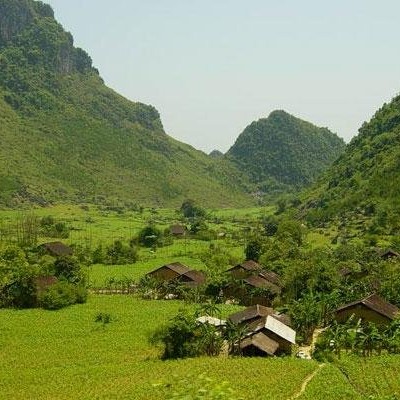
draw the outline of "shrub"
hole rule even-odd
[[[60,281],[50,286],[40,295],[39,299],[39,303],[44,309],[53,310],[57,310],[70,305],[76,303],[77,297],[77,292],[76,287],[72,284],[68,282],[64,281]]]
[[[132,246],[123,244],[121,240],[116,240],[111,246],[107,247],[104,261],[106,264],[117,265],[125,264],[129,263],[133,263],[137,261],[137,253],[136,249]]]
[[[77,284],[84,282],[84,275],[82,270],[76,258],[70,257],[60,257],[54,262],[54,266],[55,274],[58,278],[67,280],[68,282]]]
[[[142,246],[147,247],[155,247],[161,243],[162,235],[161,231],[153,225],[148,225],[140,231],[138,237],[138,241]]]

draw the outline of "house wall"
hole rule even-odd
[[[378,325],[388,325],[392,321],[388,318],[368,308],[361,304],[358,304],[335,313],[335,318],[338,322],[343,323],[347,322],[347,321],[353,314],[357,320],[362,318],[362,321],[370,322],[374,323]]]
[[[277,355],[282,354],[286,354],[290,355],[292,351],[292,343],[288,342],[288,341],[272,332],[267,329],[263,329],[262,332],[267,336],[278,343],[279,344],[279,348],[276,352]]]
[[[173,271],[168,268],[163,268],[158,270],[157,270],[150,273],[148,274],[158,280],[162,281],[166,281],[174,279],[178,277],[180,275],[174,271]]]

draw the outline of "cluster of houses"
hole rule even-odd
[[[278,312],[271,307],[273,299],[282,292],[283,287],[281,278],[277,273],[268,270],[255,261],[247,260],[227,270],[227,283],[223,289],[223,294],[225,298],[239,299],[241,304],[249,306],[247,308],[228,317],[229,322],[243,328],[244,336],[237,345],[243,355],[272,356],[291,353],[293,346],[296,342],[296,332],[293,327],[289,316]],[[399,308],[389,303],[375,293],[367,297],[344,305],[335,310],[334,317],[339,323],[346,323],[352,315],[358,320],[385,326],[400,316]],[[206,284],[206,276],[204,272],[193,269],[179,262],[175,262],[161,266],[146,275],[161,282],[179,283],[190,288]],[[51,242],[39,245],[39,251],[56,257],[73,255],[73,251],[70,247],[60,242]],[[228,322],[208,316],[204,316],[197,319],[201,323],[207,323],[223,329]],[[388,250],[380,255],[383,259],[399,258],[400,255],[392,250]],[[179,235],[185,235],[184,230],[179,226],[173,226],[170,234]],[[49,280],[38,278],[38,286],[46,286],[55,282]],[[249,297],[248,292],[260,293]]]
[[[280,294],[282,290],[282,283],[279,275],[265,269],[259,264],[253,261],[246,261],[231,268],[225,272],[234,279],[243,283],[239,287],[229,284],[224,289],[224,297],[246,298],[245,292],[250,288],[264,288],[272,296],[251,298],[254,303],[250,305],[245,309],[229,316],[228,321],[244,329],[244,336],[238,345],[242,354],[250,356],[272,356],[292,353],[293,346],[296,342],[296,331],[293,329],[289,315],[277,312],[270,306],[273,296]],[[374,323],[383,326],[387,325],[400,316],[399,308],[389,303],[375,293],[367,297],[344,305],[335,310],[334,317],[339,323],[346,323],[351,316],[361,321]],[[204,284],[206,280],[205,274],[199,271],[195,271],[180,263],[171,263],[163,266],[149,273],[155,279],[168,281],[175,280],[192,287]],[[201,316],[197,322],[211,324],[222,329],[226,326],[226,321],[207,316]]]
[[[282,290],[282,285],[280,276],[274,272],[264,269],[261,265],[254,261],[248,260],[231,268],[226,271],[228,283],[223,289],[223,294],[225,298],[240,299],[242,304],[253,304],[270,305],[274,297],[280,294]],[[148,273],[147,276],[165,282],[179,282],[187,286],[193,287],[203,285],[206,281],[206,275],[201,271],[194,270],[178,262],[173,263],[164,265]],[[258,289],[263,294],[257,295],[248,295],[253,291]]]

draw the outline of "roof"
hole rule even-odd
[[[290,327],[292,324],[292,322],[290,316],[284,313],[275,313],[274,312],[273,317],[281,322],[286,325]]]
[[[271,282],[266,279],[260,274],[258,275],[254,275],[250,276],[245,279],[244,280],[245,283],[256,288],[263,288],[268,289],[273,293],[280,293],[281,290],[280,287]]]
[[[199,283],[204,283],[205,281],[205,276],[203,272],[202,271],[190,270],[186,272],[180,275],[182,276],[180,277],[184,276],[188,278],[194,282]]]
[[[389,258],[400,257],[400,254],[397,252],[391,249],[388,249],[379,255],[381,256],[379,257],[384,258]]]
[[[273,314],[274,310],[271,308],[260,305],[257,304],[249,307],[244,310],[240,311],[229,316],[228,319],[232,322],[236,324],[242,323],[255,318],[260,317],[264,317],[268,315]]]
[[[39,246],[39,247],[44,249],[49,253],[52,255],[57,256],[69,256],[73,254],[73,252],[72,248],[59,241],[54,242],[44,243]]]
[[[256,262],[252,260],[247,260],[240,264],[238,264],[235,266],[227,270],[227,272],[238,269],[244,269],[248,271],[258,271],[262,269],[262,266]]]
[[[291,322],[290,317],[285,314],[271,313],[273,314],[266,315],[268,316],[261,317],[252,322],[248,325],[248,331],[251,335],[251,332],[256,332],[266,328],[267,321],[267,317],[271,316],[273,318],[279,322],[280,323],[290,328]]]
[[[152,271],[148,274],[151,274],[162,269],[169,269],[175,272],[180,275],[182,275],[190,271],[190,268],[189,268],[183,264],[182,264],[178,262],[174,262],[174,263],[164,265],[160,267],[155,270]]]
[[[279,344],[261,332],[260,332],[243,339],[240,344],[240,348],[243,349],[249,346],[253,345],[253,346],[270,355],[274,355],[274,354],[279,347]]]
[[[282,286],[281,279],[280,275],[272,271],[264,270],[263,270],[258,274],[263,277],[270,282],[280,287]]]
[[[196,321],[203,324],[207,323],[209,324],[217,327],[226,325],[226,321],[224,320],[209,316],[201,316],[196,319]]]
[[[273,316],[269,315],[266,319],[265,328],[279,336],[284,339],[293,344],[295,344],[296,332],[291,328],[286,325],[277,319]]]
[[[186,230],[184,226],[180,225],[171,225],[169,229],[171,234],[176,235],[181,235],[185,234]]]
[[[336,313],[340,312],[348,308],[353,307],[357,305],[363,305],[368,308],[392,320],[396,318],[400,312],[399,308],[392,304],[388,302],[376,294],[372,294],[366,298],[349,303],[340,307],[336,311]]]

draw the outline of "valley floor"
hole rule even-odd
[[[132,296],[114,295],[110,296],[92,295],[87,304],[73,306],[56,312],[40,310],[0,310],[0,398],[21,399],[166,399],[183,384],[196,391],[201,383],[199,375],[203,374],[217,382],[226,380],[239,398],[282,400],[295,398],[307,377],[316,372],[298,399],[392,399],[395,393],[400,393],[400,356],[371,357],[367,359],[344,357],[338,365],[327,364],[321,369],[317,362],[290,358],[202,358],[173,361],[160,361],[158,350],[147,341],[154,330],[177,312],[184,304],[177,301],[146,301],[137,299]],[[112,322],[104,327],[95,322],[95,316],[100,312],[109,313],[113,318]],[[232,313],[232,306],[223,306],[223,314]]]

